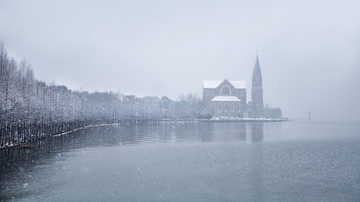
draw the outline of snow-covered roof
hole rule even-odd
[[[204,80],[203,83],[203,87],[206,88],[216,88],[225,80]],[[235,87],[233,88],[240,89],[245,89],[246,87],[246,85],[245,81],[228,81]]]
[[[240,102],[240,99],[234,96],[218,96],[214,97],[211,101],[223,101],[236,102]]]
[[[240,89],[245,89],[246,88],[246,84],[245,81],[230,81],[230,82],[235,88]]]
[[[203,83],[203,87],[206,88],[215,88],[219,86],[223,81],[224,80],[204,80]]]

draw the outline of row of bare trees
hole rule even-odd
[[[134,121],[174,119],[189,119],[197,117],[202,109],[202,105],[200,99],[193,95],[183,96],[178,101],[174,101],[166,97],[147,97],[141,98],[131,95],[126,96],[109,92],[101,92],[91,93],[84,91],[73,91],[62,85],[49,84],[35,79],[33,71],[28,63],[24,60],[19,63],[13,58],[9,57],[3,45],[0,45],[0,148],[26,143],[52,134],[56,134],[75,129],[83,126],[106,123],[113,123]]]

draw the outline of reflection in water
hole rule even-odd
[[[359,201],[359,173],[360,161],[357,155],[360,151],[359,125],[312,124],[312,136],[308,137],[308,125],[294,122],[282,123],[205,123],[168,124],[88,128],[71,134],[58,137],[43,139],[30,148],[16,148],[0,150],[0,201],[12,199],[27,201],[174,201],[290,201],[296,200],[311,201]],[[339,138],[329,139],[329,134]],[[285,139],[290,141],[276,141]],[[300,139],[305,141],[291,141]],[[315,135],[317,139],[313,141]]]
[[[56,137],[43,139],[37,142],[31,148],[15,148],[0,150],[0,199],[23,198],[29,195],[34,195],[33,191],[27,191],[17,192],[17,189],[12,190],[14,178],[22,178],[17,180],[19,184],[16,186],[26,186],[26,182],[31,180],[30,178],[37,173],[39,166],[51,164],[62,159],[62,153],[70,151],[74,149],[91,147],[106,146],[131,145],[151,143],[170,142],[217,142],[246,141],[247,133],[247,123],[232,122],[230,123],[218,123],[200,122],[202,123],[168,124],[151,125],[133,126],[114,126],[91,128],[80,130],[67,135]],[[263,135],[262,124],[256,123],[251,123],[251,141],[262,141]],[[28,175],[22,175],[22,173],[31,173]]]
[[[264,165],[263,148],[263,144],[255,144],[251,147],[250,152],[250,168],[249,172],[251,189],[251,193],[253,201],[263,201],[265,200],[264,195],[264,186],[263,188],[264,182],[263,176],[265,170]],[[253,142],[259,142],[263,141],[263,123],[261,122],[254,122],[249,124],[251,124],[251,138]]]
[[[237,122],[223,123],[208,123],[204,122],[206,123],[199,123],[198,125],[197,134],[201,135],[200,139],[203,141],[245,141],[246,139],[246,123]],[[187,131],[190,135],[193,131]]]
[[[264,136],[263,129],[263,122],[254,122],[250,123],[251,125],[251,137],[253,142],[259,142],[263,141]]]
[[[251,189],[251,196],[253,201],[265,201],[264,195],[264,172],[265,170],[264,165],[263,144],[255,144],[251,147],[250,152],[250,168],[249,172]],[[262,122],[252,122],[250,123],[251,127],[251,140],[254,142],[262,142],[264,138],[264,123]]]

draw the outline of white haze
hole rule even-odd
[[[263,74],[264,102],[282,108],[285,116],[294,117],[306,117],[310,108],[314,119],[343,119],[360,120],[360,94],[358,89],[360,85],[360,2],[356,0],[334,1],[323,0],[319,1],[308,0],[300,1],[164,1],[54,1],[36,0],[30,1],[0,0],[0,39],[5,45],[10,55],[18,59],[26,58],[31,64],[38,79],[49,82],[54,81],[59,84],[63,84],[75,90],[104,91],[122,92],[126,94],[166,96],[177,98],[180,94],[195,93],[201,96],[202,88],[202,80],[227,78],[233,80],[246,80],[250,99],[251,76],[257,49]]]

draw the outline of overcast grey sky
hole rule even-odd
[[[202,91],[202,80],[217,79],[246,80],[248,96],[250,99],[251,87],[251,76],[257,49],[263,74],[264,102],[282,108],[285,115],[291,117],[306,117],[310,108],[314,118],[331,119],[337,116],[345,119],[360,120],[360,89],[360,1],[356,0],[333,1],[329,0],[273,1],[171,1],[167,0],[161,1],[93,1],[85,0],[81,1],[65,0],[58,1],[38,0],[0,0],[0,39],[5,45],[10,55],[18,59],[26,58],[31,64],[37,78],[47,82],[54,81],[58,84],[63,84],[74,90],[84,89],[90,91],[120,91],[126,94],[166,96],[177,98],[179,94],[195,93],[200,96]]]

